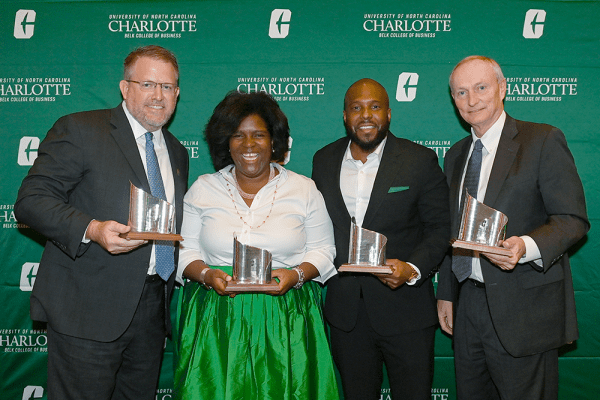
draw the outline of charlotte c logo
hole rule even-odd
[[[404,72],[399,75],[396,96],[396,100],[400,102],[410,102],[414,100],[416,96],[417,86],[419,75],[416,73],[412,73]]]
[[[21,138],[19,147],[18,158],[18,164],[22,166],[31,166],[34,162],[37,157],[38,153],[38,149],[40,141],[38,137],[26,137]]]
[[[540,38],[543,34],[545,18],[546,18],[546,10],[529,9],[526,14],[523,31],[523,38],[534,39]]]
[[[26,400],[42,398],[44,393],[44,391],[43,387],[39,386],[26,386],[24,390],[22,398],[22,400]]]
[[[20,287],[21,291],[32,291],[36,279],[36,275],[39,267],[39,263],[32,263],[28,262],[23,264],[21,274],[20,283]]]
[[[18,10],[15,17],[14,32],[14,37],[18,39],[28,39],[32,37],[34,33],[34,25],[36,14],[35,10]]]
[[[274,9],[271,14],[270,24],[269,29],[269,36],[272,38],[284,38],[288,36],[289,30],[289,23],[291,19],[291,11],[288,9]]]

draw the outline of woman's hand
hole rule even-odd
[[[267,292],[265,294],[274,295],[285,295],[293,286],[297,284],[299,280],[299,276],[298,272],[292,269],[280,268],[272,270],[272,278],[278,278],[278,283],[279,289],[275,291]],[[309,263],[305,262],[297,266],[304,272],[304,283],[305,283],[319,276],[319,272],[315,266]]]
[[[283,268],[279,268],[272,271],[272,278],[278,278],[278,290],[271,291],[265,293],[271,295],[283,295],[289,291],[299,280],[299,275],[295,270]]]
[[[235,294],[230,294],[225,292],[226,288],[228,282],[232,280],[232,277],[220,269],[215,268],[211,268],[204,274],[204,285],[215,290],[219,295],[229,295],[234,298]]]
[[[232,277],[221,270],[216,268],[211,268],[201,260],[195,260],[186,266],[185,270],[183,272],[184,277],[193,281],[201,283],[209,288],[213,288],[218,294],[223,295],[227,294],[225,291],[226,283],[232,280]],[[229,296],[234,297],[234,294]]]

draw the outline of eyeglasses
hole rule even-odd
[[[177,85],[172,83],[158,83],[151,81],[143,81],[143,82],[132,80],[127,80],[125,81],[139,84],[141,90],[145,92],[153,92],[158,85],[159,85],[164,92],[169,93],[173,93],[177,87]]]

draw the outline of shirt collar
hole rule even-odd
[[[473,141],[474,142],[480,139],[482,143],[484,148],[489,152],[487,153],[492,153],[493,151],[498,145],[505,122],[506,118],[506,114],[504,110],[501,115],[498,119],[490,128],[481,138],[477,137],[473,128],[471,128],[471,133]]]
[[[376,147],[374,151],[367,156],[367,159],[371,159],[374,157],[376,157],[381,161],[383,150],[387,141],[387,134],[386,136],[380,144]],[[350,140],[347,147],[343,160],[345,161],[349,160],[351,161],[355,161],[355,160],[352,156],[350,148],[350,144],[353,142]]]
[[[129,111],[126,105],[125,101],[123,101],[122,104],[123,109],[132,129],[134,136],[137,141],[140,137],[145,136],[145,133],[148,132],[133,116]],[[161,144],[163,142],[162,135],[162,127],[157,130],[152,132],[154,135],[157,144]]]
[[[233,176],[231,172],[234,167],[234,164],[231,164],[218,171],[218,172],[223,178],[231,183],[235,183]],[[270,163],[276,170],[280,171],[278,176],[282,177],[278,180],[283,183],[287,178],[287,170],[277,162],[272,162]],[[274,179],[267,184],[267,185],[271,182],[275,181],[277,179]]]

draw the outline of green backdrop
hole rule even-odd
[[[293,140],[289,169],[310,176],[312,156],[317,149],[343,135],[342,110],[344,93],[349,84],[368,76],[383,84],[390,94],[393,133],[435,149],[442,163],[446,149],[468,133],[453,107],[448,88],[448,76],[456,62],[469,54],[483,54],[498,60],[509,82],[505,108],[515,118],[552,124],[564,130],[583,181],[593,230],[571,251],[581,339],[560,351],[560,399],[591,399],[600,392],[600,334],[596,328],[600,278],[596,262],[600,257],[596,225],[599,216],[598,155],[600,32],[596,25],[600,12],[599,1],[491,1],[487,0],[327,1],[272,0],[184,1],[3,1],[0,7],[0,140],[2,144],[0,199],[0,385],[1,399],[46,399],[46,348],[45,328],[29,320],[29,299],[45,239],[14,220],[13,207],[19,185],[37,154],[36,148],[56,119],[71,112],[116,106],[121,100],[118,84],[122,74],[122,61],[134,47],[156,43],[175,51],[180,63],[180,100],[170,129],[189,150],[191,183],[198,175],[213,171],[201,133],[214,107],[230,89],[265,90],[274,95],[289,118]],[[438,331],[432,400],[455,399],[451,340]],[[167,344],[157,399],[164,400],[172,396],[172,366],[171,343]],[[385,383],[380,398],[391,398]]]

